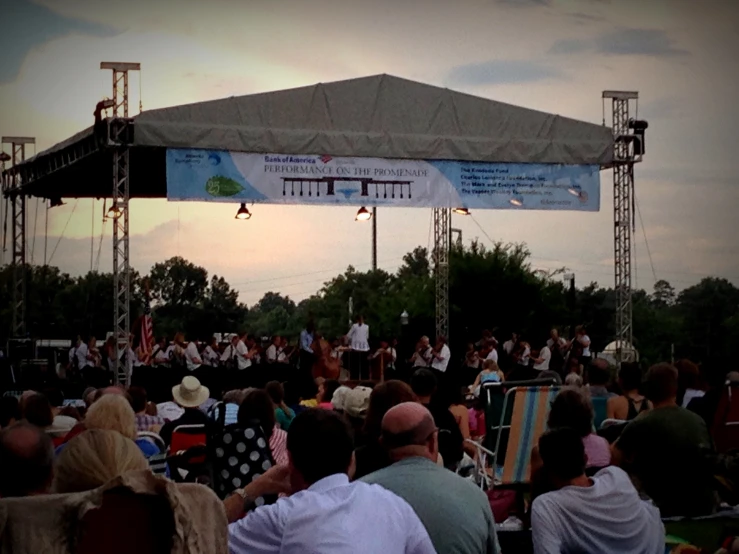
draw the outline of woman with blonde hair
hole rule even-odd
[[[477,397],[479,397],[481,391],[481,387],[484,383],[491,382],[502,382],[505,380],[504,375],[495,361],[487,359],[488,360],[483,361],[483,369],[478,375],[475,381],[468,389]]]
[[[116,431],[136,444],[147,458],[155,454],[159,454],[159,448],[147,439],[137,439],[135,414],[128,400],[124,396],[111,394],[103,396],[92,405],[88,411],[85,421],[85,426],[88,430],[97,429]]]
[[[52,488],[54,493],[71,493],[92,490],[125,473],[131,471],[148,469],[148,464],[141,451],[134,442],[120,433],[112,430],[92,429],[84,432],[69,441],[57,460]]]

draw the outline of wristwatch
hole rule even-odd
[[[247,494],[246,489],[238,489],[234,492],[243,498],[243,507],[245,514],[256,508],[256,499]]]

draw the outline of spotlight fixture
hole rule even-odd
[[[471,213],[469,209],[465,207],[457,207],[452,210],[455,214],[466,216],[471,215]]]
[[[247,220],[251,218],[252,215],[247,208],[245,203],[241,203],[240,207],[237,212],[235,216],[235,219],[243,220]]]
[[[355,217],[355,221],[367,221],[371,219],[372,218],[372,214],[366,207],[362,206],[358,211]]]
[[[508,201],[514,206],[519,207],[523,206],[524,200],[523,202],[523,197],[519,195],[515,195]]]
[[[114,203],[108,211],[107,216],[110,218],[114,219],[118,219],[122,214],[123,213],[121,208],[116,204],[118,203]]]

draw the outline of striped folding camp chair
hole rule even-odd
[[[486,431],[482,444],[487,449],[495,452],[500,460],[504,460],[506,456],[508,441],[511,429],[511,423],[513,412],[513,400],[508,400],[507,392],[514,388],[557,386],[557,381],[551,378],[521,381],[510,381],[499,383],[485,383],[482,388],[481,397],[484,402],[485,409]]]
[[[600,429],[601,425],[607,418],[607,404],[608,398],[602,397],[591,398],[592,403],[594,412],[594,427],[596,430]]]
[[[510,431],[507,448],[504,457],[500,451],[500,438],[498,438],[493,465],[495,469],[503,462],[502,474],[500,478],[500,485],[526,484],[530,482],[530,459],[532,450],[546,429],[547,421],[552,401],[559,391],[559,387],[551,386],[540,387],[516,387],[511,389],[506,393],[503,412],[505,415],[507,406],[512,403],[512,413],[510,423]]]
[[[163,475],[167,475],[167,456],[166,451],[165,453],[155,454],[147,458],[148,463],[151,470],[154,474]]]

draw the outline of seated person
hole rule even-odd
[[[711,440],[705,422],[697,415],[677,405],[678,375],[676,368],[670,364],[662,363],[651,367],[646,375],[647,396],[653,403],[654,408],[629,423],[613,446],[613,462],[626,470],[641,492],[652,498],[661,511],[662,517],[707,515],[713,513],[716,507],[716,497],[712,481],[712,472],[710,461],[712,454]]]
[[[612,419],[627,421],[633,420],[637,415],[650,409],[652,406],[648,399],[641,395],[639,391],[642,383],[642,374],[638,363],[623,363],[619,372],[618,378],[620,387],[623,395],[614,397],[608,399],[606,417]]]
[[[290,496],[280,499],[274,504],[257,507],[248,485],[226,501],[226,510],[229,515],[228,543],[231,554],[281,553],[286,554],[349,552],[356,554],[433,554],[435,550],[425,528],[411,506],[404,500],[380,486],[359,482],[350,483],[349,474],[353,469],[354,462],[351,430],[343,417],[330,410],[313,409],[299,414],[292,423],[287,438],[289,466],[276,466],[250,483],[251,487],[270,476],[280,477],[284,488],[257,492],[292,492]],[[245,518],[237,519],[241,511],[249,511]]]
[[[165,423],[164,419],[157,415],[149,415],[147,412],[148,403],[146,390],[143,387],[131,386],[128,391],[130,404],[135,414],[137,432],[145,432],[150,431],[157,432]]]
[[[49,435],[33,425],[25,421],[19,421],[3,429],[0,433],[0,498],[22,497],[46,494],[52,485],[54,453],[52,440]]]
[[[441,402],[435,394],[437,390],[437,378],[431,370],[424,368],[419,368],[412,376],[410,385],[417,398],[418,402],[425,406],[430,411],[439,430],[439,452],[447,468],[454,470],[462,459],[464,439],[457,423],[448,406]]]
[[[549,429],[560,429],[564,427],[575,430],[579,434],[585,454],[585,467],[588,473],[591,474],[611,464],[611,448],[607,440],[593,433],[593,406],[588,398],[580,390],[564,388],[554,399],[547,423]],[[547,486],[543,483],[540,470],[542,466],[541,454],[535,445],[531,455],[531,472],[534,477],[532,481],[538,485]]]
[[[665,533],[658,509],[648,501],[641,500],[625,471],[613,466],[601,470],[589,479],[585,473],[586,457],[580,433],[567,427],[552,430],[542,435],[538,445],[545,473],[553,490],[538,497],[532,502],[531,523],[534,554],[607,553],[655,554],[665,552]]]
[[[592,360],[587,370],[588,387],[591,398],[611,398],[617,395],[609,391],[607,387],[610,377],[610,371],[606,360],[596,358]]]
[[[80,492],[94,489],[129,471],[148,469],[149,465],[141,451],[135,443],[118,432],[111,430],[93,429],[85,431],[68,442],[57,460],[53,484],[53,492],[58,493]]]
[[[216,423],[203,412],[199,408],[209,396],[209,389],[201,384],[199,380],[192,376],[188,375],[183,378],[181,384],[173,387],[172,392],[174,401],[184,410],[183,414],[178,418],[165,424],[160,431],[160,435],[166,445],[170,445],[172,437],[172,433],[179,425],[196,425],[203,424],[206,428],[206,434],[209,435]]]
[[[474,383],[470,387],[470,391],[474,393],[475,396],[479,396],[482,385],[489,382],[502,382],[505,380],[503,372],[499,368],[496,361],[490,360],[485,360],[483,363],[483,369],[478,375]]]
[[[285,431],[289,430],[289,427],[296,414],[285,402],[285,393],[283,385],[277,381],[271,381],[266,384],[265,390],[271,398],[275,406],[275,413],[277,424]]]
[[[218,422],[222,421],[223,425],[231,425],[237,423],[239,408],[249,390],[247,389],[236,389],[224,393],[222,402],[212,406],[209,410],[209,416],[214,420]]]

